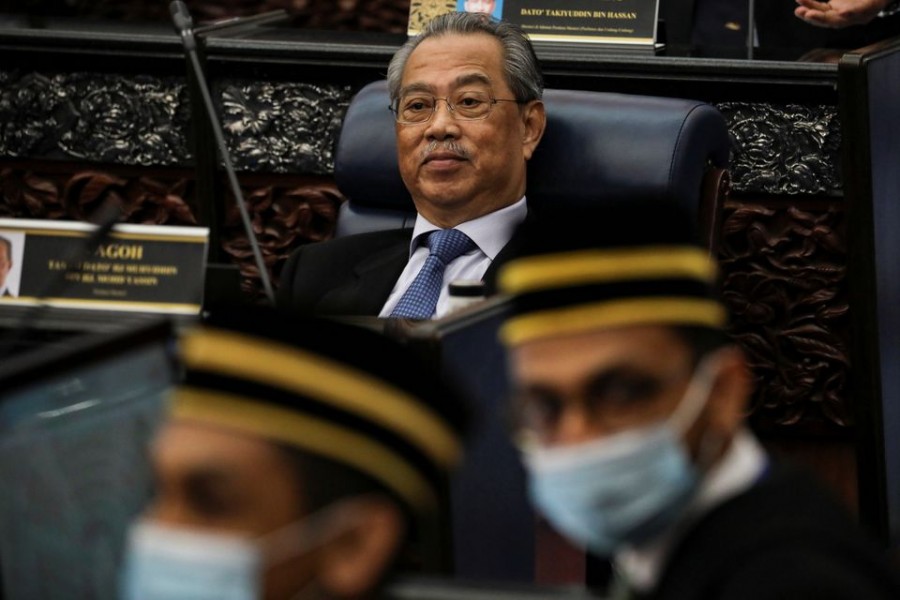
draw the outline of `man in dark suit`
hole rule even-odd
[[[633,597],[690,599],[861,598],[900,598],[900,582],[877,547],[863,537],[845,511],[800,470],[772,461],[742,421],[751,392],[751,381],[743,354],[724,334],[727,312],[715,295],[716,267],[707,250],[692,243],[692,219],[673,206],[635,201],[612,209],[570,214],[556,220],[545,219],[523,238],[521,255],[500,269],[500,290],[513,296],[511,312],[501,331],[508,348],[514,387],[513,413],[534,504],[564,536],[599,555],[613,559],[619,585]]]
[[[453,13],[434,19],[419,36],[408,41],[394,56],[388,70],[388,82],[396,125],[399,170],[418,212],[414,228],[358,235],[300,248],[289,260],[282,273],[278,302],[281,307],[304,312],[430,318],[445,314],[448,307],[447,283],[460,279],[485,281],[487,294],[493,291],[493,272],[504,259],[515,227],[525,219],[526,164],[541,139],[546,121],[542,99],[543,83],[534,52],[524,32],[509,23],[493,21],[477,14]]]
[[[12,243],[6,238],[0,236],[0,297],[14,297],[9,290],[6,283],[8,275],[12,267]]]

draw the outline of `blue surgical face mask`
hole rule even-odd
[[[122,596],[124,600],[251,600],[260,596],[262,553],[251,540],[233,536],[169,527],[149,522],[137,522],[130,530],[123,582]]]
[[[130,528],[120,596],[125,600],[251,600],[261,597],[264,571],[269,566],[311,551],[356,523],[356,515],[344,509],[338,519],[340,524],[327,530],[322,526],[326,512],[334,517],[332,509],[324,510],[257,539],[231,534],[214,533],[139,520]]]
[[[711,360],[705,360],[696,371],[677,409],[669,419],[651,426],[629,430],[582,444],[551,448],[539,447],[525,449],[523,458],[529,477],[529,492],[534,505],[561,534],[600,555],[608,556],[624,545],[640,543],[657,535],[672,525],[684,511],[698,485],[700,473],[689,457],[681,439],[684,432],[691,427],[707,402],[717,370]]]

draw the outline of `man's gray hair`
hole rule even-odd
[[[392,59],[388,68],[387,77],[391,101],[396,101],[399,96],[403,72],[409,57],[418,45],[426,39],[451,34],[468,34],[483,33],[498,39],[504,50],[504,71],[507,83],[518,102],[527,102],[541,98],[543,91],[543,79],[533,47],[522,29],[516,25],[503,21],[496,21],[482,14],[459,12],[454,12],[439,16],[429,22],[418,36],[409,39],[396,53]]]

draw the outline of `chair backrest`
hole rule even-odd
[[[587,202],[624,201],[636,196],[677,202],[700,215],[715,208],[703,206],[704,179],[711,169],[726,170],[729,156],[729,137],[725,121],[718,109],[699,101],[583,91],[546,90],[544,96],[548,119],[545,135],[528,166],[527,196],[531,210],[541,211],[548,207],[557,210]],[[366,85],[353,99],[345,118],[336,153],[335,176],[338,187],[348,199],[339,218],[337,235],[412,225],[415,215],[411,198],[402,181],[398,170],[393,117],[388,109],[389,97],[385,80]]]

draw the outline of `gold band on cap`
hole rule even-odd
[[[261,403],[257,400],[219,392],[182,387],[173,391],[171,398],[171,413],[175,418],[192,420],[254,435],[302,449],[357,469],[383,484],[413,506],[429,510],[437,506],[436,493],[425,477],[394,451],[378,441],[338,424],[277,406]]]
[[[510,294],[522,294],[548,289],[622,281],[679,278],[693,279],[711,283],[715,281],[718,269],[705,250],[688,246],[680,247],[645,246],[635,248],[591,249],[525,257],[512,262],[501,273],[499,281],[501,291]]]
[[[705,326],[716,328],[723,327],[727,321],[726,309],[716,300],[686,297],[655,297],[651,298],[630,298],[554,308],[512,316],[505,322],[500,331],[501,338],[506,345],[513,346],[538,339],[585,332],[593,329],[642,324],[671,324]]]
[[[408,393],[362,371],[294,347],[233,332],[207,329],[188,334],[182,341],[182,352],[188,368],[206,370],[278,387],[328,403],[344,411],[366,418],[404,438],[440,465],[447,467],[457,464],[462,454],[461,442],[456,434],[441,418]]]

